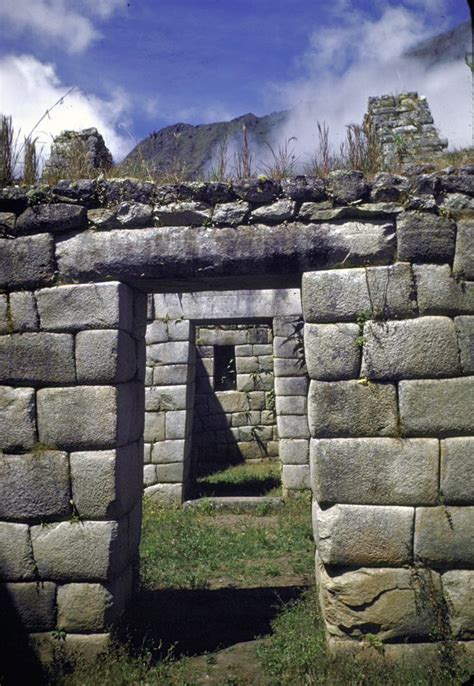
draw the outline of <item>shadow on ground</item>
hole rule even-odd
[[[197,483],[194,488],[193,498],[236,496],[264,496],[275,489],[280,487],[281,483],[279,478],[275,476],[270,476],[263,478],[248,479],[241,483],[237,484],[229,482],[215,483]]]
[[[196,655],[214,651],[270,633],[272,620],[277,615],[283,604],[298,598],[307,588],[302,586],[286,586],[248,589],[176,590],[143,591],[137,595],[118,629],[118,638],[129,643],[131,648],[139,650],[146,646],[154,652],[157,659],[164,656],[172,649],[175,656]]]

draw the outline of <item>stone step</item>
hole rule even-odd
[[[284,501],[282,497],[260,496],[229,496],[227,497],[215,497],[199,498],[183,502],[183,508],[200,508],[204,507],[224,512],[251,512],[264,510],[269,511],[277,510],[284,505]]]

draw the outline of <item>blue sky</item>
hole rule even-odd
[[[349,84],[359,80],[360,101],[354,109],[355,120],[367,96],[385,87],[387,92],[412,86],[412,77],[391,65],[401,51],[418,40],[453,27],[470,17],[466,0],[258,0],[35,0],[3,0],[0,4],[0,109],[13,117],[24,133],[71,86],[76,90],[43,121],[37,132],[47,147],[51,136],[66,128],[80,128],[97,124],[118,159],[149,132],[179,121],[198,123],[227,119],[250,111],[260,115],[319,97],[322,114],[340,125],[354,97]],[[435,93],[453,81],[453,74],[443,73],[436,83]],[[373,70],[383,62],[396,80],[392,83]],[[428,80],[419,75],[420,92]],[[465,79],[468,74],[458,70],[456,78]]]

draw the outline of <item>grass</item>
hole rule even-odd
[[[261,495],[276,496],[281,495],[280,467],[279,463],[266,461],[259,463],[244,463],[232,466],[205,476],[198,477],[196,487],[198,497],[224,496],[228,495],[257,496]]]

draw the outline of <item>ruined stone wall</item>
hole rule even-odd
[[[66,646],[92,652],[104,645],[109,628],[131,595],[139,539],[145,371],[146,292],[155,291],[153,319],[169,323],[149,322],[148,359],[163,363],[149,366],[174,403],[163,420],[154,418],[165,441],[184,449],[173,465],[185,464],[188,427],[177,404],[190,405],[194,375],[179,376],[179,366],[191,367],[191,324],[176,321],[220,320],[223,307],[229,319],[272,319],[277,420],[280,454],[288,479],[311,480],[314,497],[313,518],[321,601],[329,637],[335,647],[362,646],[375,640],[386,642],[386,654],[437,650],[436,641],[473,659],[474,487],[472,476],[474,357],[473,168],[408,178],[382,174],[369,183],[359,173],[335,172],[327,180],[303,179],[157,188],[128,181],[62,183],[52,189],[0,191],[0,449],[0,561],[1,593],[31,635],[35,647],[55,644],[53,629],[66,629]],[[285,342],[302,310],[305,368],[295,347]],[[149,385],[147,412],[155,416],[155,391]]]

